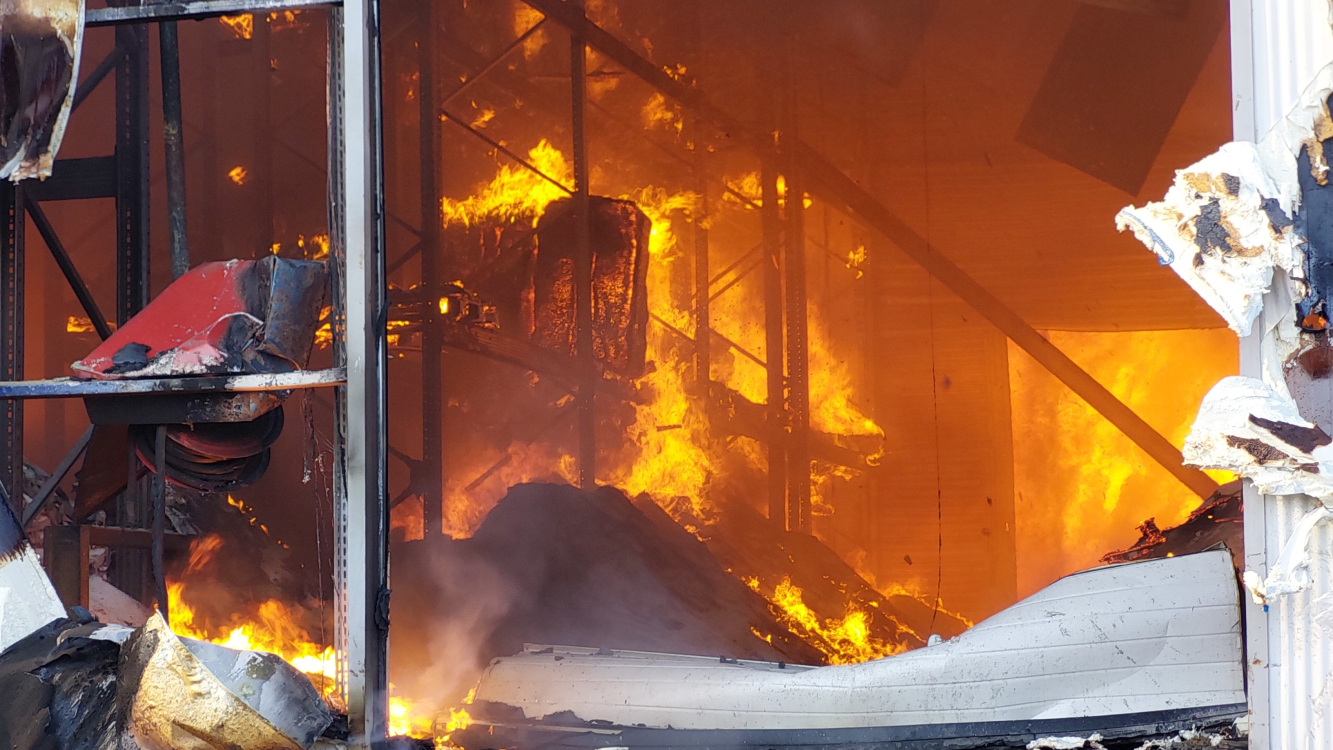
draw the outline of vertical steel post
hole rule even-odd
[[[590,238],[590,206],[585,131],[586,46],[581,33],[571,30],[571,99],[575,192],[572,198],[576,236],[574,266],[578,368],[580,372],[578,395],[578,422],[580,485],[587,490],[596,486],[596,436],[595,393],[599,376],[593,349],[592,310],[594,304],[592,283],[593,259]],[[582,5],[576,3],[578,13],[583,14]]]
[[[711,381],[711,347],[709,235],[707,227],[708,185],[704,150],[700,142],[700,130],[698,118],[690,117],[689,126],[693,148],[693,167],[699,198],[699,209],[694,217],[694,264],[695,372],[697,381],[705,385]]]
[[[710,288],[708,214],[708,182],[706,152],[702,139],[705,130],[703,121],[696,114],[688,113],[686,123],[687,142],[692,151],[692,166],[696,188],[699,194],[699,208],[694,217],[694,258],[695,374],[698,382],[707,385],[711,380],[711,343]],[[691,67],[694,81],[700,81],[704,64],[703,36],[702,32],[704,5],[700,0],[692,0],[687,7],[690,14]]]
[[[387,731],[387,655],[389,615],[387,534],[388,528],[386,457],[387,433],[386,343],[383,314],[387,311],[384,252],[379,4],[377,0],[346,0],[330,10],[328,79],[329,85],[329,198],[331,250],[336,268],[334,283],[335,314],[342,312],[341,326],[335,326],[337,359],[347,368],[347,385],[337,390],[336,413],[338,427],[335,481],[335,575],[336,647],[342,658],[351,745],[364,749],[384,738]]]
[[[116,165],[117,169],[116,220],[117,234],[116,277],[117,290],[116,317],[118,326],[123,325],[148,303],[150,294],[149,197],[149,95],[148,33],[146,25],[117,25],[115,31],[117,46],[124,52],[116,67]],[[146,586],[149,570],[149,556],[139,549],[117,549],[109,572],[112,583],[142,600],[146,599]],[[137,464],[131,447],[130,454],[131,465],[127,488],[115,505],[115,522],[126,527],[141,527],[148,515],[147,496],[137,482]]]
[[[164,130],[165,165],[171,269],[172,279],[179,278],[187,272],[190,264],[187,241],[183,133],[177,21],[164,21],[159,24]]]
[[[24,360],[24,232],[26,220],[21,186],[3,180],[0,184],[0,380],[22,380]],[[8,495],[12,509],[21,517],[23,508],[23,401],[16,399],[0,400],[0,481]]]
[[[166,454],[167,428],[164,424],[156,427],[154,438],[154,459],[155,471],[152,490],[151,559],[154,587],[154,593],[158,609],[165,621],[170,622],[169,605],[164,563],[164,548],[166,493]]]
[[[422,468],[430,477],[421,487],[424,535],[442,534],[443,518],[442,462],[444,444],[442,378],[443,334],[442,310],[440,304],[443,274],[441,236],[443,219],[437,180],[437,147],[440,135],[440,119],[438,115],[435,76],[435,17],[432,0],[422,0],[418,43],[419,75],[418,83],[421,204],[421,281],[424,293],[421,372],[422,386]]]
[[[767,375],[767,402],[768,518],[786,529],[788,523],[786,438],[787,426],[784,366],[784,325],[781,265],[783,232],[777,185],[778,177],[769,160],[765,160],[761,170],[762,192],[761,218],[763,237],[763,274],[766,345],[765,356]]]
[[[275,230],[273,188],[272,83],[273,79],[272,56],[272,30],[263,13],[255,13],[253,45],[261,51],[258,62],[257,90],[252,92],[256,102],[253,136],[254,152],[254,174],[253,178],[255,219],[260,231],[259,239],[267,250],[275,241]]]
[[[809,454],[809,384],[807,338],[807,293],[803,183],[789,145],[798,142],[796,75],[791,60],[795,46],[790,33],[786,41],[787,54],[782,57],[783,87],[779,143],[786,164],[784,214],[784,247],[787,396],[788,411],[787,458],[788,485],[787,494],[788,530],[811,531],[810,517],[811,464]]]
[[[117,324],[122,325],[148,303],[150,291],[149,242],[149,165],[147,28],[143,25],[118,25],[115,29],[117,45],[124,53],[116,68],[116,94],[117,138],[116,142],[117,176],[116,210],[117,214]]]

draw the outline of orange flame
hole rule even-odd
[[[219,22],[231,29],[238,39],[249,40],[253,38],[254,28],[254,19],[252,14],[247,13],[231,16],[220,16]]]
[[[67,333],[92,333],[97,331],[89,318],[85,316],[68,316],[67,325],[66,329]]]
[[[516,37],[523,35],[544,19],[544,15],[535,9],[521,2],[515,4],[512,29]],[[523,52],[525,59],[531,59],[549,42],[546,29],[540,29],[522,43]]]
[[[663,93],[657,92],[650,96],[643,107],[641,114],[644,125],[648,128],[654,128],[661,127],[673,132],[678,136],[682,133],[684,122],[678,106],[670,104]]]
[[[1152,516],[1162,528],[1178,525],[1199,505],[1201,499],[1145,455],[1130,439],[1011,343],[1009,360],[1013,408],[1018,562],[1020,595],[1034,591],[1062,575],[1097,565],[1105,551],[1129,547],[1138,537],[1137,526]],[[1098,333],[1049,332],[1051,341],[1178,447],[1183,444],[1204,394],[1220,377],[1237,372],[1237,352],[1232,334],[1227,329]],[[1209,472],[1217,482],[1233,478],[1224,472]]]
[[[848,603],[845,616],[839,619],[822,619],[804,602],[801,589],[792,583],[790,578],[784,576],[771,594],[764,594],[757,578],[748,577],[743,580],[751,589],[765,596],[779,622],[824,653],[830,664],[852,664],[893,655],[907,650],[905,645],[884,642],[870,635],[870,615],[852,603]]]
[[[521,219],[531,220],[533,227],[548,204],[567,195],[566,191],[522,166],[502,164],[496,177],[477,193],[462,200],[443,199],[441,203],[445,226],[460,224],[469,227],[484,219],[513,223]],[[546,140],[542,140],[527,153],[530,163],[546,175],[563,184],[572,184],[572,168],[562,154]]]
[[[264,651],[279,656],[312,679],[327,700],[334,700],[338,673],[337,660],[333,646],[322,646],[312,641],[306,631],[297,624],[297,612],[276,599],[264,600],[250,618],[237,616],[233,624],[218,630],[209,631],[196,624],[196,609],[185,601],[185,583],[177,581],[168,583],[168,608],[172,630],[179,635],[218,644],[235,649]],[[192,543],[191,564],[196,561],[196,548]],[[217,539],[215,534],[204,539]]]

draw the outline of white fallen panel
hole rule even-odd
[[[48,623],[66,616],[66,611],[39,560],[4,498],[0,497],[0,540],[0,653]]]
[[[476,723],[453,738],[467,748],[532,747],[542,744],[601,747],[844,745],[878,744],[899,747],[971,747],[998,741],[1025,743],[1047,737],[1148,736],[1231,720],[1245,711],[1238,588],[1229,553],[1221,551],[1105,567],[1066,577],[949,641],[901,655],[855,665],[814,668],[713,658],[532,645],[520,655],[495,660],[483,674],[471,712]]]

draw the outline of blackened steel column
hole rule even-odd
[[[709,233],[707,228],[708,184],[704,149],[700,141],[701,129],[697,118],[691,117],[688,125],[693,151],[693,167],[697,189],[699,193],[699,207],[694,216],[694,302],[695,324],[695,371],[697,381],[706,385],[711,379],[711,351]]]
[[[435,79],[435,17],[432,0],[422,0],[418,44],[419,66],[419,114],[421,209],[421,281],[424,293],[421,375],[422,383],[422,468],[429,478],[419,486],[423,505],[423,529],[426,537],[443,532],[443,487],[442,466],[444,442],[442,380],[443,328],[441,299],[442,257],[441,233],[443,220],[437,178],[437,145],[440,141],[440,119],[437,113],[437,91]]]
[[[0,185],[0,380],[22,380],[24,357],[24,230],[26,218],[23,207],[22,188],[4,180]],[[21,517],[23,506],[23,401],[16,399],[0,400],[0,481],[7,492],[11,508]]]
[[[579,476],[581,488],[592,489],[596,481],[596,434],[595,393],[599,376],[593,349],[592,310],[592,286],[593,257],[590,242],[590,207],[585,132],[585,43],[579,32],[571,31],[571,100],[575,191],[572,199],[575,222],[575,244],[574,273],[578,366],[579,370],[578,407]],[[583,13],[580,3],[577,13]]]
[[[809,376],[807,341],[807,297],[803,182],[794,158],[783,158],[786,163],[784,214],[784,247],[787,396],[788,413],[787,456],[787,526],[789,530],[810,531],[811,464],[809,454]],[[783,57],[784,91],[779,145],[797,141],[796,89],[790,51],[794,45],[788,44],[789,54]]]
[[[117,45],[124,53],[116,69],[117,249],[117,324],[122,325],[147,304],[150,291],[149,276],[149,160],[147,31],[144,25],[118,25],[115,30]]]
[[[124,52],[116,68],[116,232],[116,318],[118,326],[122,325],[148,304],[150,292],[149,207],[149,86],[148,33],[145,25],[119,25],[115,30],[117,46]],[[109,570],[111,582],[142,601],[147,601],[146,584],[150,577],[149,555],[139,549],[116,549]],[[115,523],[128,528],[142,528],[149,515],[148,494],[137,479],[139,467],[131,449],[127,488],[114,505]]]
[[[166,489],[166,453],[167,431],[166,425],[160,425],[156,427],[154,438],[154,461],[156,469],[152,483],[151,556],[151,564],[155,598],[158,610],[166,622],[170,625],[169,602],[164,560]]]
[[[172,279],[179,278],[187,272],[190,264],[187,240],[183,133],[177,21],[166,21],[159,24],[164,132],[165,165],[171,268]]]
[[[777,186],[778,176],[769,161],[764,161],[761,174],[762,186],[761,216],[763,239],[763,276],[766,343],[767,397],[766,419],[768,472],[768,518],[786,529],[788,520],[786,438],[787,425],[784,369],[784,326],[781,263],[783,230]]]

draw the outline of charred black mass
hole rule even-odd
[[[1308,144],[1299,155],[1297,172],[1301,194],[1300,207],[1296,219],[1297,228],[1302,230],[1307,239],[1305,270],[1310,292],[1297,303],[1297,319],[1303,321],[1326,308],[1326,303],[1333,289],[1333,186],[1317,179],[1312,171],[1312,161]],[[1327,150],[1327,140],[1319,145]]]
[[[1252,415],[1248,418],[1251,423],[1266,430],[1282,441],[1306,453],[1312,452],[1315,448],[1333,443],[1333,439],[1318,426],[1307,427],[1266,419]]]
[[[1201,207],[1199,215],[1195,220],[1195,228],[1196,232],[1195,245],[1204,253],[1214,250],[1225,253],[1230,250],[1228,233],[1222,223],[1222,215],[1219,198],[1215,198]]]
[[[34,156],[44,151],[50,143],[60,111],[69,90],[74,58],[49,21],[13,14],[5,19],[5,27],[0,37],[0,158],[0,164],[8,164],[17,158]]]

